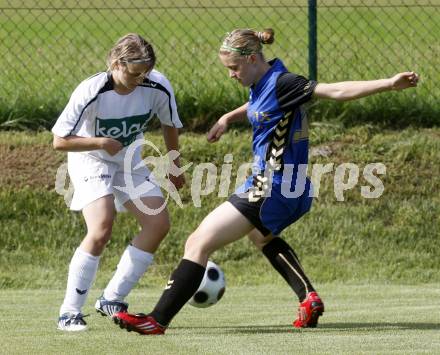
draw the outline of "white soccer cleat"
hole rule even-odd
[[[97,300],[95,304],[95,308],[97,312],[101,314],[103,316],[107,316],[111,317],[116,313],[123,312],[127,312],[128,307],[128,303],[121,301],[111,301],[107,300],[102,296],[97,299]]]
[[[84,331],[87,329],[87,325],[83,318],[86,316],[81,313],[74,314],[70,313],[64,313],[59,317],[58,322],[58,330],[66,331],[70,331],[74,332],[79,331]]]

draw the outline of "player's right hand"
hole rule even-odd
[[[99,139],[101,139],[101,149],[105,150],[108,154],[112,155],[112,156],[118,153],[123,147],[122,143],[112,138],[106,138],[104,137]]]
[[[223,118],[225,117],[221,117],[214,125],[209,131],[207,135],[207,140],[211,143],[218,141],[222,135],[226,132],[227,128],[227,123],[226,119]]]

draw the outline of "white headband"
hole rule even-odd
[[[127,59],[121,60],[122,63],[133,64],[147,63],[152,61],[154,59],[152,58],[142,58],[140,59]]]

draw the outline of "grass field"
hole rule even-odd
[[[158,56],[157,68],[165,73],[173,84],[181,114],[187,128],[202,129],[226,110],[243,103],[246,97],[245,91],[228,78],[217,57],[217,50],[225,33],[235,28],[248,27],[259,29],[272,26],[276,33],[276,42],[265,49],[267,58],[277,56],[283,59],[290,70],[308,76],[307,47],[307,1],[246,2],[236,7],[227,2],[200,1],[160,2],[148,2],[148,6],[135,8],[132,1],[96,1],[92,4],[74,1],[51,2],[11,1],[0,3],[0,36],[3,48],[0,96],[0,129],[20,129],[50,126],[65,105],[72,91],[79,82],[98,71],[105,70],[105,55],[116,39],[128,32],[140,32],[150,39],[155,46]],[[377,124],[388,121],[398,127],[414,124],[425,126],[439,125],[439,90],[436,83],[440,52],[437,39],[440,35],[440,6],[436,1],[416,7],[417,1],[379,1],[369,2],[354,0],[327,2],[318,6],[318,77],[319,81],[364,80],[388,76],[400,71],[414,70],[420,73],[422,80],[417,92],[381,95],[368,99],[361,105],[357,103],[339,104],[322,103],[311,110],[315,118],[319,119],[337,116],[349,122],[373,122]]]
[[[18,290],[0,291],[0,336],[2,343],[1,354],[180,354],[360,354],[437,354],[440,347],[439,333],[440,329],[440,289],[438,284],[412,286],[376,284],[348,284],[332,283],[319,285],[320,292],[325,302],[326,310],[318,328],[297,330],[290,325],[295,316],[296,304],[286,286],[272,285],[228,287],[224,298],[216,305],[208,309],[197,309],[187,305],[176,317],[166,335],[153,337],[143,336],[121,330],[107,319],[96,314],[92,307],[93,300],[100,294],[97,290],[92,293],[84,312],[92,314],[87,318],[89,331],[79,334],[67,334],[56,330],[56,317],[63,294],[58,290]],[[158,287],[134,291],[130,296],[130,309],[135,312],[149,310],[155,303],[161,291]]]
[[[311,212],[285,231],[282,236],[292,245],[327,305],[318,329],[295,330],[290,325],[295,316],[296,303],[282,279],[269,267],[267,260],[244,239],[215,253],[212,257],[225,271],[228,284],[225,298],[217,305],[204,311],[185,306],[164,337],[143,337],[121,330],[93,311],[92,305],[113,272],[123,250],[138,230],[135,220],[124,213],[117,216],[112,239],[102,257],[97,278],[86,308],[90,330],[82,334],[65,334],[56,330],[57,311],[62,300],[69,260],[86,232],[81,214],[69,212],[63,198],[55,190],[56,172],[67,157],[51,148],[51,134],[45,131],[56,119],[75,86],[86,77],[105,68],[104,57],[116,38],[132,30],[146,35],[154,43],[158,56],[158,69],[167,74],[173,84],[186,130],[180,139],[183,163],[193,163],[186,176],[188,184],[180,193],[184,207],[169,203],[172,229],[158,251],[153,265],[129,298],[131,311],[148,311],[154,305],[169,274],[182,255],[184,241],[210,210],[226,199],[218,196],[219,184],[211,194],[201,197],[201,207],[195,207],[190,187],[196,165],[209,162],[221,169],[225,154],[233,154],[233,171],[251,158],[249,131],[231,129],[219,144],[208,145],[203,133],[213,119],[246,100],[247,92],[228,79],[215,54],[225,33],[236,27],[275,28],[277,42],[266,49],[266,57],[281,56],[291,71],[307,75],[307,1],[282,1],[244,0],[239,7],[225,1],[149,1],[148,7],[137,9],[130,0],[64,1],[40,1],[0,0],[0,39],[2,43],[0,105],[0,354],[332,354],[440,354],[440,263],[438,255],[440,248],[440,93],[437,82],[440,63],[440,2],[434,1],[362,0],[328,0],[318,8],[318,80],[325,81],[377,78],[410,69],[421,73],[420,87],[401,93],[386,93],[349,103],[311,103],[310,165],[356,163],[362,174],[356,187],[343,193],[344,201],[336,200],[334,171],[324,176]],[[361,171],[368,163],[383,163],[387,174],[379,176],[386,190],[378,199],[363,199],[360,186],[368,184]],[[146,136],[164,152],[161,135],[154,130]],[[228,192],[235,190],[235,172]]]

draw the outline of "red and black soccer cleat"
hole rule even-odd
[[[118,312],[113,315],[113,321],[117,324],[123,329],[125,328],[128,332],[133,331],[143,335],[161,335],[165,333],[166,327],[159,324],[152,316],[141,313],[137,314],[132,314],[124,312]]]
[[[306,299],[300,303],[298,310],[298,318],[293,322],[293,326],[297,328],[315,328],[318,322],[318,318],[323,314],[324,310],[324,305],[322,301],[316,292],[311,292],[307,294]]]

